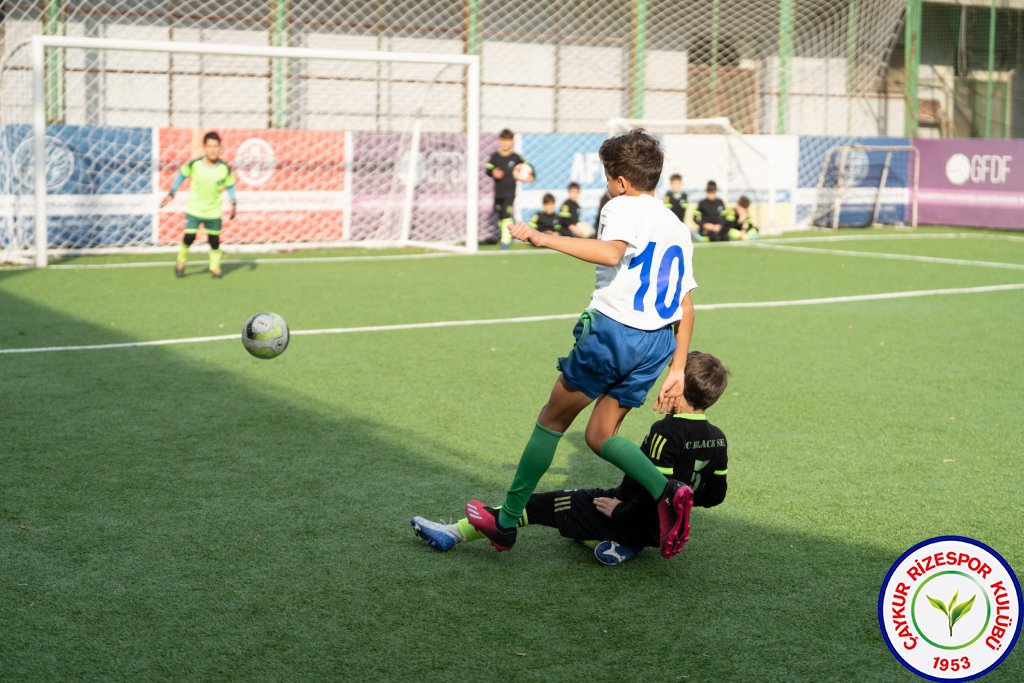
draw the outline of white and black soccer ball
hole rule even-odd
[[[265,359],[272,359],[282,354],[288,346],[290,337],[288,325],[280,315],[269,312],[261,312],[250,317],[245,323],[242,333],[242,342],[247,351],[256,358]]]
[[[532,166],[527,163],[519,163],[513,169],[513,176],[517,181],[528,184],[534,182],[535,178],[534,172]]]

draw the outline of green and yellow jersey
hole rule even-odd
[[[184,211],[189,215],[203,219],[219,219],[221,215],[221,193],[226,189],[234,187],[236,180],[228,164],[220,159],[211,165],[202,156],[188,162],[181,167],[178,178],[172,190],[172,194],[184,178],[190,178],[189,196]]]

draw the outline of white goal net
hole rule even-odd
[[[221,158],[232,168],[238,203],[237,217],[224,223],[222,237],[232,247],[280,245],[397,244],[475,249],[478,242],[479,66],[475,56],[98,39],[38,36],[8,56],[0,68],[4,96],[0,125],[0,247],[13,256],[31,255],[42,266],[47,253],[170,246],[180,240],[189,188],[187,180],[169,207],[158,207],[184,163],[201,155],[204,133],[215,130],[223,141]]]
[[[811,207],[810,218],[811,226],[828,228],[882,226],[917,227],[920,162],[918,149],[912,145],[841,145],[828,150],[823,160],[814,201]]]
[[[894,58],[907,0],[584,0],[573,2],[542,0],[235,0],[0,0],[0,144],[0,249],[33,251],[32,148],[33,103],[42,103],[49,249],[168,245],[180,228],[181,201],[155,216],[153,208],[207,129],[222,133],[225,159],[239,171],[239,218],[223,232],[224,244],[320,243],[423,240],[436,244],[467,243],[467,220],[453,217],[455,202],[478,217],[481,241],[496,238],[492,182],[471,155],[486,161],[505,127],[515,132],[515,146],[536,172],[536,181],[518,186],[515,214],[528,219],[549,193],[561,204],[573,182],[579,185],[580,220],[594,223],[604,184],[598,150],[612,118],[664,121],[727,119],[733,132],[691,130],[677,135],[691,138],[671,156],[693,201],[701,198],[708,180],[753,199],[758,220],[782,228],[811,225],[819,202],[818,179],[830,149],[851,145],[906,145],[902,61]],[[42,56],[40,91],[33,96],[30,38],[38,33],[50,40],[101,40],[245,47],[258,53],[127,51],[95,47],[51,47]],[[329,50],[432,55],[437,62],[339,61],[272,50]],[[473,80],[464,58],[479,60],[479,112],[471,113]],[[479,205],[465,193],[456,187],[476,177]],[[417,128],[420,136],[417,155],[408,155]]]

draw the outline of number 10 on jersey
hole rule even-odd
[[[672,244],[662,255],[657,270],[655,309],[661,318],[670,319],[679,309],[685,270],[682,246]],[[630,261],[628,269],[640,267],[640,285],[635,294],[633,309],[642,313],[645,309],[644,299],[651,284],[651,275],[657,243],[649,242],[644,250]],[[679,271],[671,301],[668,301],[670,282],[674,271]]]

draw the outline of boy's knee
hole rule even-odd
[[[604,444],[612,435],[599,427],[588,425],[585,434],[585,439],[587,444],[595,454],[599,454]]]
[[[538,423],[547,429],[560,433],[564,433],[572,423],[573,419],[563,414],[556,414],[548,405],[544,405],[538,418]]]

